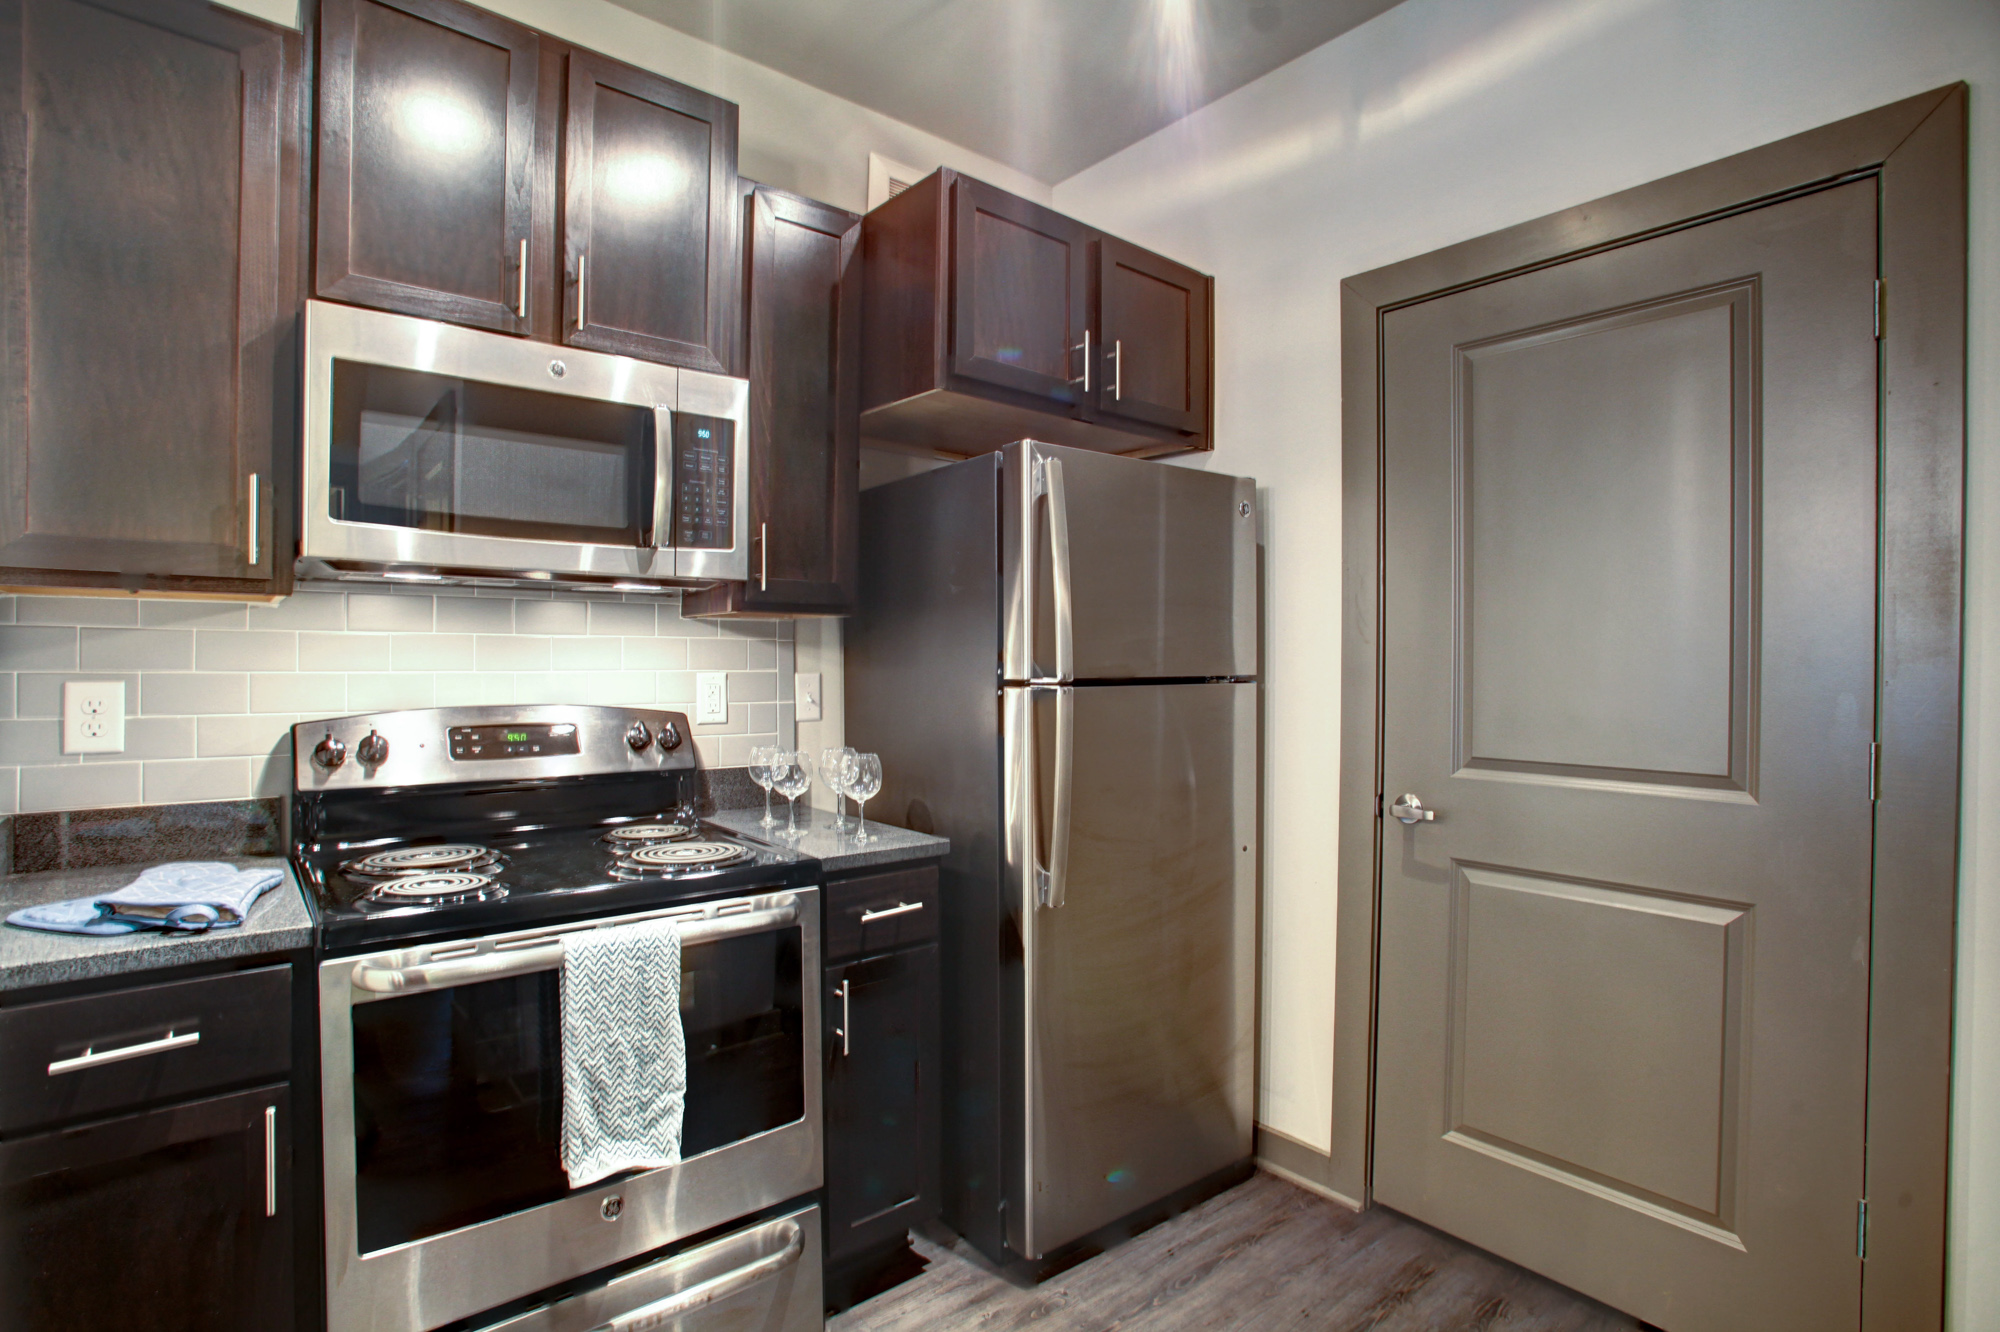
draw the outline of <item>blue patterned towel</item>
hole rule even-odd
[[[680,1017],[681,946],[677,928],[672,921],[650,921],[578,932],[565,938],[561,988],[563,1095],[561,1158],[572,1188],[582,1188],[621,1171],[669,1166],[678,1162],[686,1081],[684,1034]]]
[[[54,932],[94,935],[124,935],[147,927],[137,923],[106,918],[93,898],[80,898],[35,905],[19,909],[7,916],[6,923],[18,927]]]

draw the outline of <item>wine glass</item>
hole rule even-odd
[[[764,815],[757,826],[767,830],[775,828],[778,822],[772,812],[771,796],[774,783],[773,766],[780,751],[774,746],[755,746],[749,752],[749,777],[765,792],[766,800]]]
[[[829,747],[822,750],[819,757],[819,774],[822,781],[833,794],[835,801],[833,828],[836,832],[844,832],[847,827],[842,804],[848,782],[851,778],[857,752],[848,747]]]
[[[847,793],[857,800],[857,830],[855,836],[856,842],[866,842],[876,839],[865,831],[865,803],[879,792],[882,785],[882,770],[879,755],[872,753],[856,754],[854,773],[848,784]]]
[[[774,767],[777,792],[786,797],[790,802],[785,836],[795,839],[803,834],[796,824],[796,799],[808,791],[812,780],[812,759],[807,751],[779,751]]]

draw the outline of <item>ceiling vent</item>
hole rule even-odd
[[[872,152],[869,157],[867,208],[872,210],[918,182],[930,173]]]

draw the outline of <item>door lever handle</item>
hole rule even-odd
[[[1437,811],[1424,808],[1420,798],[1414,794],[1404,794],[1391,805],[1390,814],[1406,825],[1413,825],[1420,822],[1436,821]]]

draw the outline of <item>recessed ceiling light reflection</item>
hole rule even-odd
[[[396,124],[401,134],[416,145],[439,154],[458,156],[470,154],[483,146],[487,134],[479,118],[465,102],[448,94],[427,90],[408,94],[401,98],[397,109]]]

